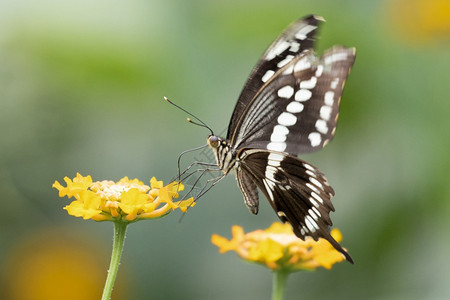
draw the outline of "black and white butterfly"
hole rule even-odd
[[[218,167],[225,174],[234,171],[246,205],[253,214],[257,214],[259,205],[258,188],[262,191],[281,220],[291,224],[296,235],[303,240],[308,236],[314,239],[325,238],[352,263],[352,258],[329,233],[329,229],[332,224],[329,214],[334,208],[330,200],[334,193],[323,174],[314,166],[296,157],[300,153],[317,151],[326,145],[334,136],[339,110],[339,104],[344,84],[355,58],[355,49],[336,46],[328,50],[321,57],[316,57],[313,50],[317,29],[324,19],[318,16],[311,15],[301,19],[290,25],[268,48],[253,70],[241,93],[231,118],[226,139],[222,139],[212,134],[207,138],[207,142],[214,152]]]

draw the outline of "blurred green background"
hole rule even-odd
[[[327,21],[322,28],[318,45],[319,53],[335,44],[357,47],[357,59],[344,91],[336,139],[322,151],[301,157],[316,165],[324,172],[335,190],[333,220],[344,236],[343,244],[353,256],[356,264],[340,263],[329,271],[295,273],[289,278],[286,299],[450,299],[450,251],[449,122],[450,114],[450,5],[448,0],[326,1],[270,1],[266,0],[214,1],[199,0],[63,1],[2,0],[0,4],[0,182],[1,204],[0,233],[0,299],[99,299],[107,269],[112,241],[113,224],[87,221],[69,216],[62,208],[70,201],[60,198],[52,183],[79,172],[96,180],[136,177],[146,182],[153,176],[166,182],[176,173],[176,158],[181,151],[204,144],[208,132],[202,128],[186,124],[185,115],[161,100],[166,96],[199,116],[218,133],[226,128],[237,97],[249,73],[263,51],[290,22],[311,13],[322,15]],[[221,256],[209,240],[212,233],[229,237],[232,224],[240,224],[248,231],[267,227],[278,218],[264,200],[258,216],[250,215],[234,180],[231,176],[212,190],[179,222],[179,213],[160,220],[135,223],[129,227],[122,263],[113,299],[270,299],[271,273],[262,267],[244,263],[232,253]]]

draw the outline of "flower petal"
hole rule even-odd
[[[229,240],[215,234],[211,237],[211,242],[219,248],[219,252],[222,253],[233,250],[241,257],[246,260],[264,265],[273,270],[283,269],[288,271],[305,270],[313,270],[321,266],[325,268],[330,269],[334,263],[342,261],[345,259],[342,254],[335,250],[329,242],[323,239],[315,241],[311,238],[306,238],[304,241],[295,236],[289,224],[282,224],[277,222],[273,224],[265,230],[258,230],[245,234],[241,226],[232,226],[233,237]],[[342,236],[338,230],[334,229],[331,235],[338,241],[342,240]]]

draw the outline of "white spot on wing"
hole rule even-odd
[[[282,73],[285,75],[290,74],[293,72],[294,69],[294,66],[292,65],[288,66]]]
[[[306,170],[305,173],[310,176],[315,177],[316,177],[316,174],[310,170]]]
[[[267,165],[266,168],[265,173],[265,177],[273,181],[275,180],[274,175],[277,171],[278,170],[274,167],[270,165]]]
[[[328,129],[326,121],[325,121],[321,119],[320,119],[316,121],[315,126],[316,130],[323,134],[326,134],[328,131]]]
[[[278,118],[277,120],[280,125],[289,126],[295,125],[297,121],[297,117],[291,113],[283,112]]]
[[[337,77],[331,81],[330,87],[333,89],[335,89],[337,87],[339,80],[339,78]]]
[[[313,132],[308,135],[308,139],[310,140],[311,144],[312,147],[316,147],[316,146],[320,145],[321,141],[321,135],[317,132]]]
[[[345,52],[340,52],[338,53],[334,53],[326,57],[325,58],[325,64],[331,64],[339,61],[346,60],[347,58],[347,53]]]
[[[312,207],[312,209],[318,217],[321,217],[321,215],[319,211],[316,207]]]
[[[268,144],[266,148],[269,150],[277,151],[282,152],[286,149],[287,146],[286,143],[282,142],[272,142]]]
[[[268,70],[263,76],[261,80],[264,82],[266,82],[272,77],[275,72],[272,70]]]
[[[276,167],[280,166],[280,162],[278,161],[274,161],[270,160],[270,159],[269,157],[268,164],[266,167],[266,171],[267,173],[267,168],[269,167],[273,168],[272,171],[274,170],[274,173],[278,172],[277,171]],[[272,178],[273,180],[275,179],[273,178]]]
[[[309,231],[306,227],[307,226],[302,226],[303,231],[306,233],[310,232]]]
[[[288,85],[285,86],[279,89],[277,93],[279,97],[289,99],[294,93],[294,88]]]
[[[323,201],[321,197],[314,192],[312,192],[311,195],[313,198],[322,204],[323,204]]]
[[[318,220],[318,217],[312,209],[310,209],[309,208],[308,213],[314,220]]]
[[[294,68],[294,72],[298,72],[309,68],[311,67],[311,64],[307,57],[301,59],[295,64]]]
[[[306,225],[311,232],[315,232],[316,230],[316,226],[318,230],[318,226],[312,218],[308,215],[309,216],[306,216],[304,220]]]
[[[308,24],[300,29],[295,35],[296,38],[302,40],[306,39],[308,34],[312,31],[317,28],[317,26],[311,25]]]
[[[304,221],[309,230],[313,232],[315,231],[313,225],[312,225],[307,217],[305,217]]]
[[[287,134],[289,133],[289,129],[285,126],[281,125],[276,125],[273,130],[273,132],[270,138],[271,142],[284,142],[286,139]]]
[[[323,189],[323,185],[317,180],[314,178],[309,178],[309,181],[321,189]]]
[[[287,191],[289,189],[287,188],[291,188],[289,186],[285,187],[281,185],[279,185],[278,188],[283,191]]]
[[[332,105],[334,101],[334,92],[332,91],[327,91],[324,96],[324,101],[326,105],[331,106],[332,106]]]
[[[315,171],[315,169],[310,165],[306,163],[303,163],[303,166],[307,169],[313,171]]]
[[[289,51],[294,52],[298,52],[300,48],[300,43],[299,43],[295,41],[293,42],[292,42],[291,46],[289,50]]]
[[[273,132],[279,134],[287,135],[289,133],[289,129],[286,127],[282,125],[276,125]]]
[[[319,189],[315,186],[312,184],[308,182],[307,184],[306,182],[306,186],[309,187],[309,188],[317,193],[320,193]]]
[[[310,99],[312,95],[312,92],[310,90],[304,89],[300,89],[295,93],[295,97],[294,99],[301,102],[306,101]]]
[[[291,113],[298,113],[304,110],[304,105],[298,102],[294,101],[290,103],[289,103],[287,107],[286,108],[287,111]]]
[[[322,75],[324,67],[322,66],[324,65],[318,65],[316,71],[315,75],[316,77],[320,77]]]
[[[319,230],[319,227],[317,223],[313,220],[311,216],[307,215],[305,219],[307,218],[314,227],[314,230]]]
[[[284,58],[286,59],[284,59],[277,64],[277,67],[281,68],[282,67],[292,60],[295,57],[292,55],[288,55]]]
[[[283,52],[289,47],[290,47],[290,43],[284,40],[283,40],[279,42],[274,46],[274,47],[269,50],[265,57],[266,60],[271,60],[282,53]]]
[[[286,135],[280,134],[276,134],[274,131],[271,135],[270,140],[272,142],[285,142],[287,137]]]
[[[272,194],[272,189],[273,183],[271,182],[269,182],[265,179],[263,179],[263,182],[265,186],[267,192],[271,201],[273,202],[274,201],[273,192]]]
[[[280,162],[284,159],[284,156],[276,153],[270,153],[268,157],[269,163],[270,165],[275,166],[280,166]]]
[[[304,80],[300,82],[300,88],[305,89],[313,89],[315,86],[317,82],[317,78],[314,76],[312,76],[311,79],[307,80]]]
[[[310,203],[314,205],[315,207],[319,207],[319,204],[315,201],[313,197],[310,197],[309,199]]]
[[[320,110],[320,117],[325,120],[328,121],[330,120],[331,112],[332,111],[331,107],[327,106],[328,105],[323,105]]]
[[[286,218],[286,214],[284,212],[280,211],[278,211],[277,214],[279,217],[283,217]]]

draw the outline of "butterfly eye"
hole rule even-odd
[[[211,135],[208,138],[207,143],[208,141],[208,145],[214,148],[217,148],[219,144],[219,138],[217,136]]]

